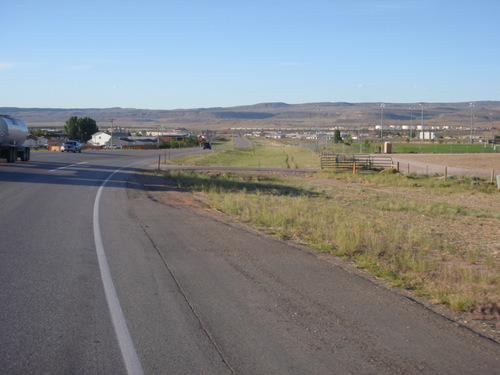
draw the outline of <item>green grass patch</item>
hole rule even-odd
[[[495,150],[492,144],[472,144],[450,143],[440,143],[436,140],[434,143],[426,142],[410,142],[412,143],[402,142],[392,143],[392,149],[393,153],[406,153],[429,154],[447,154],[478,153],[496,153],[500,152],[499,147]],[[377,153],[381,143],[379,142],[372,142],[368,148],[362,143],[354,143],[350,145],[329,143],[326,147],[321,148],[336,153]]]
[[[259,140],[253,142],[252,146],[244,148],[239,148],[220,150],[214,150],[210,152],[204,152],[199,155],[191,155],[173,160],[180,165],[224,166],[231,167],[270,168],[276,168],[295,169],[299,168],[312,169],[320,169],[320,163],[319,156],[309,149],[297,146],[293,146],[271,143],[267,141]]]

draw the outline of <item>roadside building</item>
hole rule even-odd
[[[36,146],[34,147],[39,148],[48,149],[48,146],[49,138],[43,136],[41,137],[37,137],[36,140]]]
[[[110,141],[111,137],[111,135],[107,133],[103,132],[96,132],[98,133],[94,133],[91,137],[91,140],[88,142],[96,146],[102,146],[106,145],[106,143]]]
[[[92,135],[90,141],[88,142],[95,146],[108,146],[111,141],[112,137],[110,133],[104,132],[97,132]],[[117,143],[120,139],[125,138],[130,136],[126,133],[122,132],[114,132],[113,135],[113,144],[117,145]]]

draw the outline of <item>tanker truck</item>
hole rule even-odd
[[[18,157],[23,161],[28,161],[30,158],[30,148],[23,145],[28,136],[28,128],[24,122],[6,115],[0,115],[0,158],[6,158],[8,163],[12,163],[16,161]]]

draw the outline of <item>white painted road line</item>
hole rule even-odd
[[[130,375],[143,375],[143,370],[138,357],[127,326],[112,279],[103,246],[99,222],[99,210],[100,200],[103,189],[109,180],[118,172],[137,163],[133,163],[114,171],[101,185],[95,199],[93,215],[93,225],[96,250],[102,280],[111,317],[127,372]]]
[[[66,166],[58,168],[51,170],[49,171],[51,172],[58,171],[56,170],[61,170],[73,167],[79,165],[88,163],[85,161],[83,162],[82,162]]]

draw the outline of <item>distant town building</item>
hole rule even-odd
[[[436,139],[437,137],[437,135],[435,133],[427,131],[420,131],[419,134],[419,139],[423,140],[427,140]]]

